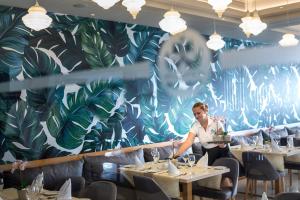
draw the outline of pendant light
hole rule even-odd
[[[172,9],[168,11],[164,14],[164,19],[162,19],[159,23],[160,28],[165,31],[170,33],[170,34],[174,35],[181,32],[185,31],[187,28],[186,22],[179,16],[181,16],[179,12],[175,11],[172,7]]]
[[[53,19],[46,14],[47,13],[46,9],[40,6],[36,0],[36,4],[28,9],[28,14],[27,14],[21,18],[26,27],[30,28],[36,31],[40,31],[40,30],[48,28],[51,24]]]
[[[208,48],[213,50],[216,51],[223,48],[225,46],[225,42],[222,38],[217,32],[216,34],[215,22],[214,20],[214,32],[209,38],[209,39],[206,44]]]
[[[143,6],[147,3],[146,2],[145,0],[123,0],[122,5],[126,7],[127,9],[131,14],[134,20],[135,18],[136,20],[137,15],[140,11],[142,7]]]
[[[251,15],[248,8],[248,0],[247,3],[247,15],[241,19],[242,21],[242,22],[239,26],[243,31],[246,35],[248,37],[252,34],[256,36],[261,33],[261,32],[267,28],[267,24],[261,21],[260,17],[259,16],[258,12],[256,8],[256,0],[255,3],[255,10],[252,17]]]
[[[224,13],[230,3],[232,3],[232,0],[208,0],[208,4],[209,4],[213,7],[214,11],[219,15],[217,16],[221,18],[223,13]]]
[[[281,37],[283,38],[279,41],[279,45],[283,47],[295,46],[298,45],[299,41],[300,40],[296,39],[295,35],[291,33],[286,33]],[[287,5],[286,3],[287,9],[286,13],[287,21],[288,27],[289,25],[289,15],[288,4],[288,0],[287,1]]]
[[[283,35],[281,40],[279,42],[280,46],[285,47],[294,46],[298,45],[299,41],[299,40],[295,38],[295,35],[290,33],[287,33]]]
[[[101,7],[105,9],[108,9],[115,5],[116,3],[120,1],[121,0],[91,0],[93,1],[99,5]]]

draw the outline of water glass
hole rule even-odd
[[[257,136],[253,136],[253,141],[255,148],[257,146],[259,137]]]
[[[160,155],[158,149],[156,148],[152,149],[151,150],[151,154],[153,158],[153,160],[156,164],[159,160]]]
[[[287,139],[287,148],[293,148],[294,147],[294,143],[293,138],[292,136],[288,136]]]
[[[182,157],[185,163],[185,165],[186,165],[189,158],[189,155],[188,154],[184,154],[183,157]]]
[[[153,159],[154,163],[157,163],[159,161],[160,157],[160,155],[158,151],[153,155]]]
[[[195,155],[191,154],[190,154],[188,158],[188,162],[191,168],[192,166],[193,168],[193,166],[195,163]]]

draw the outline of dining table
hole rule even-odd
[[[257,146],[245,146],[238,145],[234,146],[231,146],[230,149],[231,153],[237,158],[243,166],[242,153],[248,151],[258,152],[264,155],[270,162],[278,171],[285,171],[284,164],[285,159],[298,155],[300,155],[300,147],[291,147],[281,146],[277,149],[272,148],[271,145]],[[275,193],[277,194],[281,192],[284,192],[284,186],[280,185],[280,181],[279,179],[275,181]]]
[[[24,200],[27,198],[22,195],[20,195],[24,197],[20,197],[19,194],[22,194],[20,193],[25,192],[25,190],[21,191],[15,188],[6,188],[8,189],[4,189],[0,190],[0,200],[1,198],[4,200]],[[43,189],[43,191],[39,194],[38,199],[41,200],[55,200],[57,199],[58,191],[52,191]],[[72,197],[72,200],[91,200],[87,198],[80,198]]]
[[[171,177],[181,185],[182,189],[181,198],[184,200],[193,200],[192,188],[193,182],[205,179],[216,176],[221,175],[230,171],[230,169],[223,166],[216,166],[200,167],[194,164],[192,167],[182,163],[178,163],[176,164],[180,173],[177,175],[170,175],[167,168],[167,161],[160,161],[156,163],[152,162],[146,163],[144,168],[140,168],[134,165],[127,165],[120,167],[120,171],[124,174],[127,174],[152,177],[157,176],[167,177]],[[166,167],[160,167],[164,165]],[[127,178],[131,179],[130,177]]]

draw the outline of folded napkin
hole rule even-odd
[[[240,142],[241,146],[242,149],[246,149],[249,145],[247,141],[246,141],[243,137]]]
[[[61,187],[59,191],[57,196],[57,200],[72,200],[71,189],[71,179],[68,179]]]
[[[262,135],[259,135],[258,138],[257,142],[257,146],[262,147],[263,145],[263,139]]]
[[[208,165],[208,155],[206,152],[205,155],[200,158],[196,165],[198,167],[207,167]]]
[[[271,139],[271,145],[272,151],[276,152],[280,152],[281,150],[281,149],[277,143],[274,139]]]
[[[168,162],[168,174],[172,176],[180,175],[180,171],[178,169],[171,161],[170,159]]]
[[[135,157],[135,164],[136,168],[138,168],[139,169],[144,168],[144,164],[136,155]]]
[[[261,200],[268,200],[268,198],[265,192],[263,192]]]
[[[43,188],[44,177],[43,172],[39,174],[38,174],[36,178],[34,179],[32,183],[28,188],[30,191],[31,192],[38,193],[42,192]]]
[[[36,184],[37,187],[38,185],[38,188],[42,189],[43,187],[44,180],[44,176],[43,172],[41,173],[37,176],[35,180]]]

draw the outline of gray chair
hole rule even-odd
[[[242,158],[244,165],[245,169],[245,173],[247,180],[245,196],[245,199],[247,199],[248,194],[250,187],[256,192],[256,181],[264,181],[264,192],[268,193],[267,192],[267,182],[265,181],[274,181],[279,179],[280,187],[284,185],[284,177],[285,173],[277,170],[274,167],[266,157],[262,154],[258,152],[243,152],[242,154]]]
[[[136,191],[137,199],[138,200],[178,200],[175,198],[171,198],[167,196],[167,195],[153,179],[149,177],[139,176],[133,176],[134,183]]]
[[[292,192],[288,193],[281,193],[275,196],[274,199],[275,200],[300,200],[300,193],[298,192]]]
[[[224,178],[228,178],[232,181],[232,186],[230,187],[221,187],[221,190],[214,189],[201,186],[200,186],[196,184],[193,185],[193,195],[196,195],[202,197],[225,200],[230,199],[235,197],[237,193],[238,180],[239,170],[239,164],[237,160],[232,158],[221,158],[216,160],[213,164],[213,166],[224,166],[230,169],[230,172],[226,173],[222,175],[222,180],[226,179]]]
[[[115,184],[111,182],[105,181],[96,181],[87,186],[82,192],[80,196],[82,198],[88,198],[92,200],[116,200],[117,196],[117,188]]]

